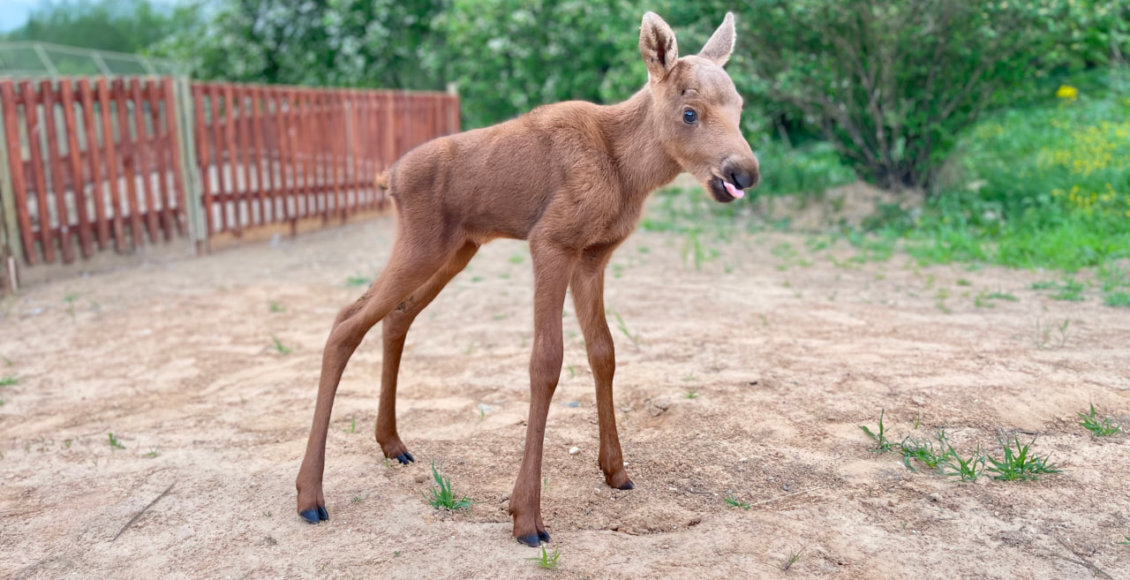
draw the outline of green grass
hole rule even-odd
[[[19,377],[15,375],[7,375],[0,378],[0,387],[6,387],[15,385],[19,383]]]
[[[373,282],[372,278],[368,277],[354,275],[348,277],[345,283],[346,287],[364,287],[368,286]]]
[[[886,452],[892,450],[892,443],[887,439],[884,421],[885,409],[881,409],[877,432],[874,432],[866,426],[858,426],[864,433],[876,443],[876,447],[870,450],[877,453]]]
[[[727,506],[748,510],[752,507],[749,503],[738,499],[732,496],[727,496],[729,497],[724,498],[724,502]]]
[[[151,448],[149,452],[145,454],[145,457],[150,458],[155,458],[159,456],[159,451],[157,447],[151,447]]]
[[[281,313],[286,311],[286,308],[276,301],[269,301],[269,311],[273,313]]]
[[[698,390],[694,389],[690,389],[684,395],[686,399],[697,399],[699,396]]]
[[[553,571],[558,567],[558,562],[560,555],[559,550],[556,546],[553,553],[549,554],[544,546],[542,546],[540,556],[529,558],[526,559],[536,562],[534,563],[540,568]]]
[[[1039,456],[1030,452],[1031,445],[1035,442],[1035,438],[1026,445],[1021,445],[1017,436],[1014,441],[1002,440],[1003,458],[999,460],[990,456],[986,456],[987,465],[986,470],[991,473],[993,478],[1002,481],[1015,481],[1038,480],[1042,475],[1053,474],[1062,472],[1053,464],[1048,463],[1048,458]],[[1016,449],[1012,448],[1014,442]]]
[[[802,554],[803,550],[802,549],[790,554],[782,563],[780,567],[783,572],[788,572],[792,566],[794,566],[799,560]]]
[[[119,441],[115,435],[112,432],[108,434],[109,444],[112,449],[121,449],[123,450],[127,448]]]
[[[1092,436],[1097,437],[1110,436],[1118,433],[1122,430],[1120,425],[1113,424],[1109,417],[1105,417],[1101,419],[1097,417],[1095,408],[1092,402],[1088,413],[1079,412],[1081,426],[1091,432]]]
[[[442,477],[435,466],[434,461],[431,466],[434,483],[433,488],[429,490],[430,495],[423,494],[428,504],[437,509],[444,509],[449,511],[468,510],[474,501],[465,496],[457,500],[451,486],[450,478]]]
[[[986,458],[980,448],[976,450],[967,458],[963,457],[950,447],[949,452],[942,465],[942,473],[947,476],[953,477],[957,477],[963,482],[975,482],[984,471]]]
[[[279,354],[283,355],[287,355],[291,353],[292,349],[282,344],[280,340],[276,336],[272,335],[271,336],[273,343],[273,347]]]
[[[614,316],[618,330],[631,340],[634,346],[638,349],[639,347],[638,337],[629,331],[625,322],[619,313],[615,310],[611,310],[611,314]]]
[[[918,441],[907,435],[899,445],[899,451],[903,458],[904,465],[912,471],[917,472],[912,462],[915,461],[931,470],[941,471],[945,463],[954,452],[945,435],[944,429],[939,429],[935,437],[938,444],[936,449],[933,441]]]

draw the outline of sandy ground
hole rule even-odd
[[[346,279],[379,273],[394,231],[390,218],[269,243],[251,244],[198,259],[167,262],[33,286],[0,306],[0,376],[18,376],[18,383],[0,388],[0,577],[233,578],[327,577],[400,578],[442,577],[682,578],[812,576],[855,578],[1049,578],[1130,577],[1130,504],[1127,435],[1095,439],[1079,426],[1075,415],[1092,403],[1120,421],[1130,418],[1130,310],[1105,307],[1093,290],[1084,302],[1057,302],[1028,286],[1053,274],[953,267],[916,268],[901,256],[882,263],[851,264],[846,246],[810,252],[802,235],[754,234],[708,245],[720,254],[698,267],[684,259],[684,238],[639,232],[618,252],[608,277],[607,302],[617,345],[616,407],[633,492],[607,489],[596,463],[597,431],[592,380],[571,304],[566,305],[566,367],[549,416],[542,513],[561,555],[556,573],[534,567],[534,551],[511,540],[506,501],[518,469],[528,397],[527,362],[531,343],[532,277],[524,244],[502,241],[487,246],[416,323],[401,367],[400,433],[418,461],[409,467],[387,466],[372,435],[381,362],[378,331],[370,334],[347,370],[334,408],[324,485],[331,521],[315,528],[296,516],[294,480],[308,432],[323,343],[334,314],[362,292]],[[858,425],[876,426],[882,408],[893,440],[945,428],[956,448],[1001,454],[998,436],[1016,434],[1065,470],[1036,482],[960,481],[905,468],[895,454],[875,454]],[[475,503],[469,513],[441,513],[423,502],[432,461]],[[978,293],[1008,291],[1019,299],[976,306]],[[752,504],[749,510],[727,506],[726,496]],[[272,336],[292,352],[278,353]],[[125,447],[111,448],[109,432]]]

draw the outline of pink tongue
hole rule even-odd
[[[744,194],[744,191],[735,187],[730,183],[724,180],[723,181],[724,185],[727,192],[732,196],[736,198],[743,198]]]

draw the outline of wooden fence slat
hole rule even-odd
[[[159,236],[158,230],[159,226],[158,220],[159,214],[152,176],[152,163],[149,158],[149,150],[153,142],[146,129],[144,110],[144,101],[141,91],[140,79],[135,77],[129,80],[129,99],[133,106],[133,114],[136,127],[134,152],[135,158],[135,170],[141,178],[145,204],[145,217],[150,243],[156,243]]]
[[[78,223],[77,225],[83,258],[88,258],[93,255],[92,230],[88,213],[87,200],[85,193],[85,181],[81,153],[78,142],[78,129],[74,112],[74,98],[72,85],[70,79],[64,78],[59,80],[59,86],[64,118],[64,130],[67,136],[68,152],[70,163],[72,196]]]
[[[39,98],[31,81],[22,81],[21,88],[23,93],[31,169],[34,173],[33,177],[34,181],[41,248],[45,262],[50,263],[55,261],[55,252],[50,223],[49,205],[46,181],[46,168],[42,152],[43,143],[42,136],[43,130],[39,122],[38,106]]]
[[[207,236],[211,238],[216,231],[213,221],[213,200],[211,180],[211,161],[208,140],[207,122],[204,111],[203,102],[208,96],[205,86],[197,85],[191,88],[192,99],[195,112],[195,125],[194,130],[196,141],[199,169],[201,175],[203,211]]]
[[[263,97],[261,86],[250,87],[251,111],[250,122],[254,147],[255,170],[258,188],[257,195],[260,209],[261,223],[269,223],[277,221],[272,200],[273,189],[270,184],[270,169],[264,174],[264,162],[269,163],[269,156],[264,154],[264,141],[262,115],[260,102]],[[269,206],[271,210],[269,219],[266,211]]]
[[[9,157],[10,175],[14,192],[17,220],[24,252],[24,257],[28,265],[35,265],[38,261],[30,218],[27,194],[27,184],[24,168],[18,123],[18,108],[20,99],[11,80],[2,80],[0,84],[0,105],[4,119],[5,135]],[[29,145],[35,144],[29,133]]]
[[[62,155],[60,149],[55,116],[56,94],[51,80],[42,80],[40,84],[40,94],[44,108],[44,118],[47,137],[47,159],[51,176],[58,224],[57,228],[51,228],[49,221],[42,223],[55,232],[60,245],[63,261],[67,263],[73,262],[75,257],[73,243],[70,228],[70,218],[66,201],[64,173]]]
[[[78,80],[78,91],[82,109],[83,123],[85,128],[87,152],[90,163],[90,175],[93,186],[91,194],[95,212],[97,242],[99,250],[106,249],[109,239],[109,224],[106,213],[105,194],[101,171],[101,159],[93,106],[94,96],[89,80],[83,78]]]
[[[241,207],[246,206],[248,226],[262,225],[261,221],[255,221],[253,190],[250,167],[252,157],[249,149],[250,143],[248,125],[248,116],[246,112],[246,86],[233,86],[231,94],[234,101],[232,108],[235,119],[234,129],[236,138],[236,148],[238,156],[238,160],[233,161],[239,169],[242,176],[242,186],[240,193]]]
[[[172,161],[172,169],[174,181],[173,193],[176,204],[176,216],[179,235],[188,235],[186,207],[187,196],[184,190],[184,169],[182,163],[180,141],[177,136],[178,134],[175,92],[173,77],[165,77],[161,82],[164,97],[165,129],[170,144],[169,148]],[[189,138],[185,132],[185,139]]]
[[[298,104],[298,117],[299,133],[298,144],[300,149],[299,156],[303,171],[303,179],[305,198],[305,204],[303,217],[310,217],[316,214],[317,209],[316,205],[315,192],[316,183],[313,178],[312,173],[313,164],[310,157],[311,145],[309,126],[309,96],[307,90],[295,90]]]
[[[242,193],[238,179],[237,169],[239,162],[239,154],[235,147],[235,113],[237,108],[235,101],[233,86],[226,83],[223,87],[223,93],[225,102],[224,143],[225,149],[228,154],[228,165],[230,169],[231,184],[232,188],[229,192],[233,205],[234,218],[229,225],[232,232],[238,237],[242,235],[242,226],[243,220],[241,212],[242,206]]]
[[[136,152],[140,147],[138,141],[132,136],[130,128],[130,116],[126,82],[122,79],[115,79],[111,87],[116,104],[116,109],[119,128],[119,150],[122,163],[122,173],[126,182],[126,190],[127,200],[123,207],[129,207],[130,237],[135,249],[144,245],[144,234],[141,221],[141,214],[137,183],[137,175],[142,169]]]
[[[151,146],[155,162],[149,165],[156,168],[158,187],[155,188],[160,200],[160,224],[166,241],[172,241],[175,225],[175,219],[173,211],[173,200],[168,181],[168,154],[170,135],[162,135],[162,128],[160,107],[161,97],[159,93],[160,86],[154,79],[147,79],[143,91],[146,101],[149,106],[150,120],[152,129]]]
[[[117,251],[126,252],[126,238],[124,229],[123,212],[120,196],[118,166],[118,157],[115,145],[112,121],[112,101],[107,79],[103,77],[98,79],[96,83],[96,89],[100,106],[102,133],[104,145],[105,161],[110,190],[112,214],[110,218]]]
[[[225,146],[224,132],[225,126],[222,115],[227,113],[221,111],[222,91],[219,84],[208,85],[208,92],[211,104],[211,119],[217,182],[216,202],[219,216],[216,233],[231,230],[230,221],[227,210],[227,204],[233,192],[229,175],[225,168],[227,164],[227,150]]]
[[[274,115],[276,131],[276,140],[277,153],[283,205],[280,211],[283,218],[291,223],[292,227],[296,227],[295,218],[296,214],[291,208],[291,203],[295,196],[295,191],[292,186],[293,180],[289,145],[291,141],[289,134],[290,129],[288,100],[283,90],[271,90],[273,96],[275,111]]]

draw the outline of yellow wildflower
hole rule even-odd
[[[1076,100],[1078,96],[1078,89],[1069,85],[1061,85],[1056,92],[1056,97],[1061,99],[1072,100]]]

